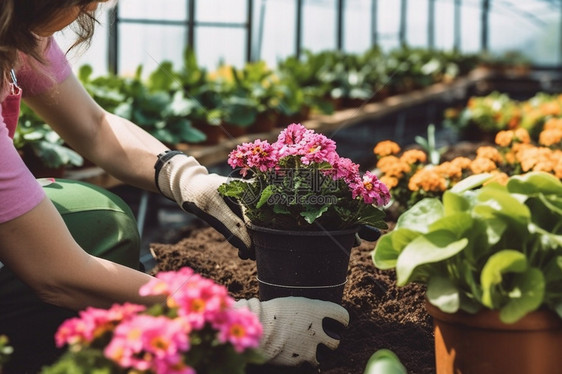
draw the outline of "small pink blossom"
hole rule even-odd
[[[360,178],[350,183],[350,187],[352,190],[352,197],[354,198],[361,197],[366,204],[375,204],[378,206],[385,206],[390,200],[390,194],[386,185],[378,180],[375,174],[367,171],[362,178]]]
[[[303,164],[307,165],[311,163],[320,163],[325,162],[332,163],[339,157],[336,152],[336,142],[321,134],[313,133],[306,133],[301,143],[302,144],[301,161]]]
[[[249,348],[258,348],[263,332],[262,326],[256,315],[247,309],[239,309],[226,312],[225,319],[221,325],[217,326],[218,331],[218,340],[222,343],[229,342],[233,345],[235,350],[240,353]]]
[[[303,125],[294,123],[288,126],[279,134],[277,139],[276,144],[282,146],[287,146],[289,147],[298,145],[304,138],[306,133],[311,133],[313,130],[306,129]]]
[[[341,157],[337,157],[332,164],[332,169],[328,172],[332,176],[334,180],[343,179],[347,183],[354,181],[359,175],[359,165],[353,162],[348,158]]]
[[[181,360],[181,354],[190,348],[188,335],[190,331],[188,324],[181,320],[168,318],[163,316],[138,315],[122,323],[116,328],[112,339],[104,351],[105,356],[125,368],[133,368],[139,370],[148,370],[156,366],[156,362],[177,365]]]
[[[116,325],[120,322],[128,319],[140,312],[145,310],[144,306],[128,303],[121,305],[115,304],[109,309],[101,309],[90,307],[79,313],[79,317],[72,318],[63,322],[55,334],[55,342],[58,348],[66,344],[89,343],[105,333],[113,330]]]
[[[236,149],[229,154],[228,163],[232,168],[241,168],[241,174],[245,177],[249,168],[255,168],[262,172],[264,172],[274,167],[278,160],[276,149],[268,142],[257,139],[252,143],[245,143],[238,145]]]

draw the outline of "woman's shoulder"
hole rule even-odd
[[[40,46],[43,51],[44,64],[39,63],[29,56],[25,55],[21,56],[21,64],[16,73],[19,85],[22,87],[24,96],[34,96],[43,93],[55,85],[65,80],[72,72],[71,68],[63,52],[56,41],[54,37],[42,39]]]

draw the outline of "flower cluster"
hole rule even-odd
[[[228,162],[231,167],[238,169],[243,177],[252,177],[249,181],[234,179],[218,188],[220,193],[231,198],[244,205],[247,218],[254,224],[271,227],[314,230],[319,229],[341,229],[360,224],[368,224],[378,227],[384,228],[384,214],[381,209],[390,201],[389,189],[373,173],[367,172],[362,175],[357,164],[347,158],[338,156],[335,142],[327,137],[299,124],[291,124],[279,134],[278,139],[273,143],[263,140],[240,144],[229,155]]]
[[[258,347],[262,333],[262,327],[257,317],[247,309],[234,309],[234,301],[228,294],[226,288],[196,274],[189,268],[183,268],[176,272],[162,272],[140,289],[141,296],[166,295],[166,305],[156,305],[148,309],[143,306],[127,303],[121,305],[117,304],[108,309],[88,308],[80,313],[78,317],[67,320],[60,326],[55,336],[56,346],[61,347],[69,345],[71,350],[52,369],[55,373],[57,365],[68,365],[68,360],[77,362],[84,356],[97,354],[102,358],[100,366],[121,368],[133,373],[191,374],[208,372],[210,367],[229,369],[243,367],[248,362],[259,360],[253,349]]]
[[[517,101],[502,93],[494,92],[486,96],[470,98],[466,107],[461,110],[450,108],[445,111],[445,124],[458,128],[463,129],[467,138],[479,132],[493,136],[499,131],[506,130],[514,130],[518,128],[524,128],[530,133],[533,140],[538,141],[537,135],[543,130],[543,125],[551,119],[559,118],[562,114],[562,95],[550,95],[542,92],[525,101]]]
[[[481,146],[477,148],[474,157],[457,157],[436,165],[428,164],[425,152],[418,149],[413,149],[402,152],[398,144],[388,140],[382,141],[375,146],[374,151],[378,158],[376,168],[382,182],[389,187],[392,196],[399,212],[409,208],[425,197],[441,197],[444,192],[469,175],[484,173],[494,173],[494,180],[501,182],[507,181],[508,177],[534,171],[545,171],[562,180],[562,119],[550,118],[544,125],[543,130],[539,135],[539,145],[533,145],[528,131],[522,128],[499,131],[495,137],[495,146]]]

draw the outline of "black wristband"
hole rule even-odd
[[[155,172],[155,184],[159,192],[162,194],[162,192],[159,186],[158,181],[159,174],[161,170],[165,163],[171,159],[173,157],[179,154],[181,154],[187,156],[186,154],[181,151],[177,150],[167,150],[157,155],[157,160],[154,166]]]

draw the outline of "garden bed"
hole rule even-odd
[[[300,373],[361,374],[369,358],[376,351],[383,348],[390,349],[398,355],[410,374],[432,373],[435,371],[432,327],[432,322],[423,305],[424,289],[420,286],[396,287],[394,272],[375,269],[370,255],[375,243],[363,241],[361,245],[354,248],[352,252],[347,285],[344,293],[343,306],[350,312],[350,323],[342,337],[340,346],[337,351],[321,364],[320,370],[304,367],[298,370],[291,368],[255,367],[248,370],[250,374]],[[248,260],[240,260],[235,249],[218,233],[209,227],[193,227],[186,230],[183,234],[184,239],[175,244],[152,244],[151,248],[158,265],[153,271],[176,270],[184,266],[189,266],[202,275],[210,278],[227,287],[231,295],[236,298],[258,297],[255,262]]]

